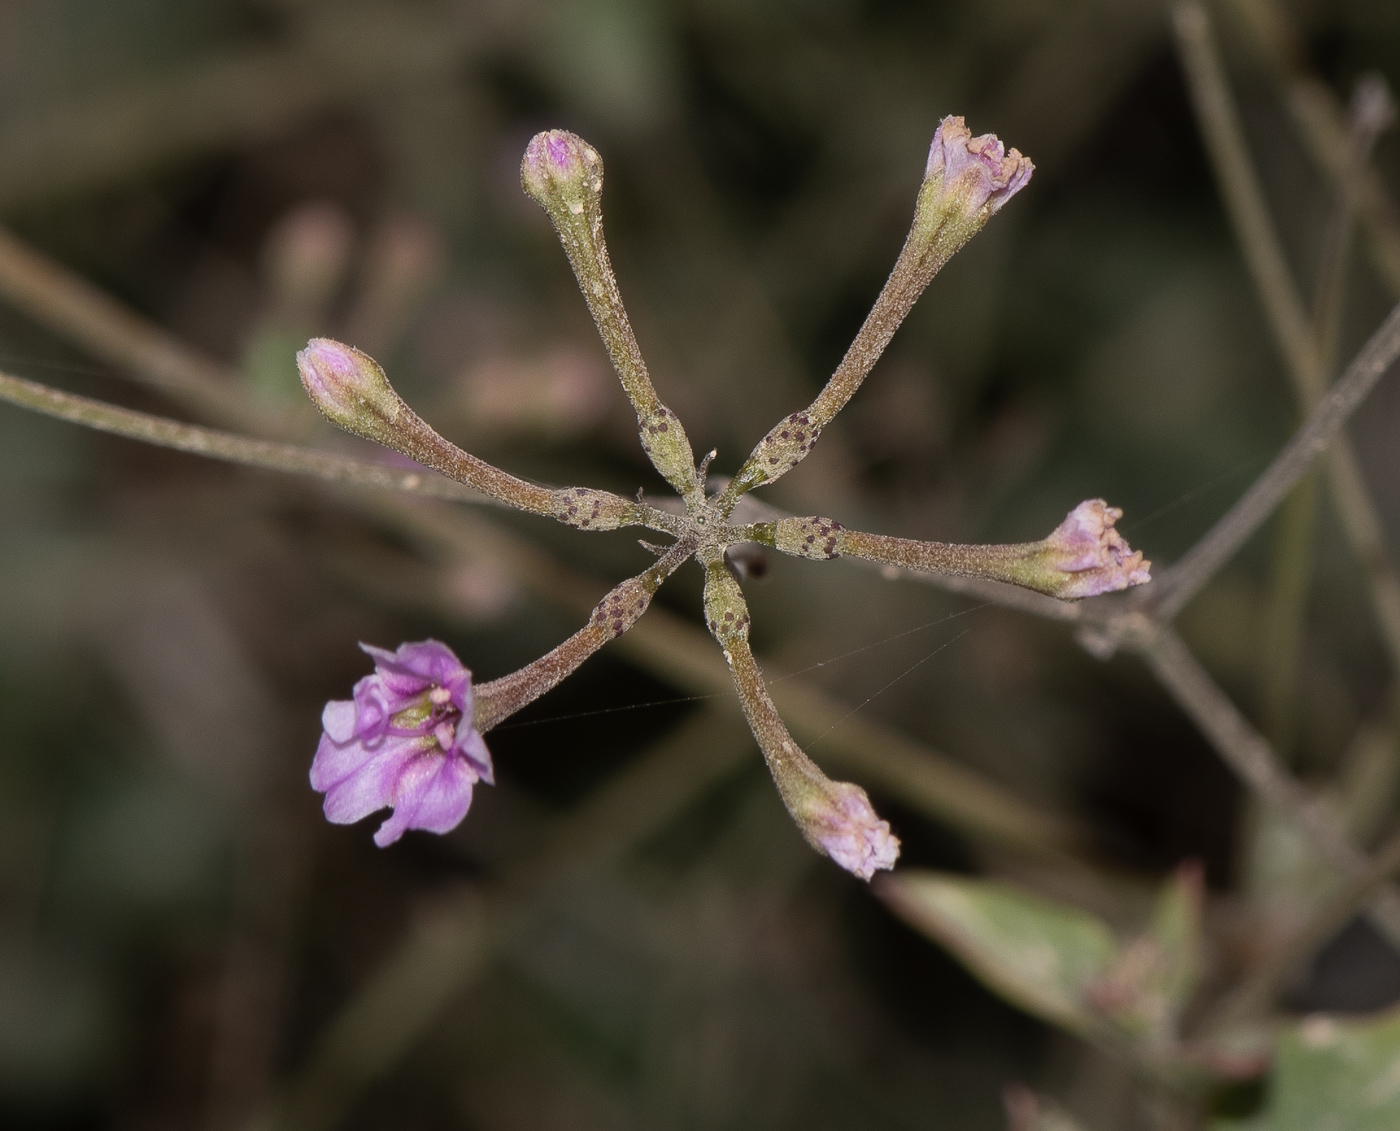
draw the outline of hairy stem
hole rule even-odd
[[[603,645],[625,633],[644,613],[663,582],[690,557],[695,547],[689,542],[678,542],[648,570],[614,587],[595,607],[586,626],[544,656],[511,674],[475,687],[476,729],[483,734],[551,689],[578,668]]]
[[[56,390],[42,384],[0,373],[0,399],[21,407],[84,426],[152,444],[228,462],[265,469],[467,503],[494,504],[494,500],[467,485],[432,475],[276,442],[255,439],[188,424]]]
[[[595,149],[581,138],[563,131],[551,131],[535,136],[527,149],[521,170],[523,188],[548,214],[567,256],[585,300],[637,418],[641,443],[652,463],[677,493],[698,505],[702,492],[690,444],[677,416],[662,403],[655,390],[627,314],[610,261],[604,236],[601,203],[604,164]]]
[[[469,483],[298,446],[236,435],[129,409],[52,388],[36,382],[0,373],[0,399],[33,411],[112,434],[213,459],[275,471],[465,503],[509,505],[509,501],[493,496]],[[532,488],[546,494],[549,510],[540,512],[583,529],[610,529],[605,524],[591,525],[592,503],[598,503],[653,529],[672,534],[680,532],[676,516],[591,488]],[[447,467],[457,466],[446,460],[440,460]]]

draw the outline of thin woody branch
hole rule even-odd
[[[522,188],[549,214],[618,375],[636,413],[642,445],[653,465],[682,497],[697,501],[703,492],[689,442],[677,416],[662,403],[655,390],[623,304],[604,240],[601,206],[603,163],[597,151],[579,136],[555,129],[538,135],[529,143],[521,165]]]
[[[1245,137],[1204,8],[1193,0],[1183,0],[1173,8],[1173,25],[1201,131],[1219,180],[1221,192],[1271,328],[1304,411],[1312,411],[1325,396],[1329,369],[1327,333],[1317,334],[1290,271],[1257,174],[1250,159]],[[1395,668],[1400,671],[1400,578],[1386,550],[1379,516],[1350,443],[1340,436],[1328,452],[1327,465],[1332,496],[1343,530],[1366,576],[1377,623]],[[1353,164],[1351,180],[1342,184],[1343,199],[1352,200],[1361,177],[1354,139],[1347,159]],[[1362,127],[1373,135],[1383,127],[1387,107],[1375,106],[1362,112],[1373,120]]]
[[[1164,626],[1138,649],[1155,676],[1197,725],[1235,773],[1262,801],[1287,815],[1327,861],[1345,877],[1355,878],[1366,874],[1370,861],[1348,838],[1342,827],[1320,801],[1310,796],[1280,762],[1270,746],[1215,683],[1172,628]],[[1388,938],[1400,945],[1400,892],[1388,887],[1381,891],[1371,906],[1372,918]]]
[[[1260,477],[1200,541],[1162,576],[1146,600],[1156,614],[1169,621],[1269,516],[1400,356],[1400,304],[1396,305],[1317,408]]]

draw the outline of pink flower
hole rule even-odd
[[[943,119],[935,132],[926,167],[925,180],[941,179],[943,195],[958,195],[966,212],[971,215],[986,207],[987,215],[994,214],[1029,181],[1034,168],[1033,163],[1013,147],[1008,153],[995,135],[989,134],[973,137],[961,116],[948,116]]]
[[[1047,565],[1069,576],[1064,579],[1055,595],[1070,599],[1092,596],[1123,589],[1151,581],[1150,562],[1144,561],[1142,551],[1133,551],[1113,525],[1123,515],[1121,510],[1107,505],[1101,498],[1080,503],[1043,543]]]
[[[325,794],[324,813],[332,823],[349,824],[385,807],[395,810],[373,837],[381,848],[393,843],[410,827],[445,834],[462,821],[470,805],[473,787],[480,779],[494,785],[492,762],[482,736],[473,728],[474,708],[470,672],[444,644],[429,640],[403,644],[394,652],[362,644],[361,648],[375,660],[376,672],[356,683],[351,701],[329,701],[322,714],[323,732],[309,775],[312,787]]]
[[[868,882],[877,870],[892,869],[899,856],[901,842],[892,833],[888,822],[879,818],[862,788],[850,783],[822,779],[821,788],[812,789],[792,811],[806,839],[841,867]]]

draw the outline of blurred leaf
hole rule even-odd
[[[880,895],[911,925],[953,951],[990,988],[1026,1010],[1064,1028],[1084,1034],[1097,1024],[1084,999],[1087,986],[1109,969],[1120,949],[1109,927],[1096,916],[1038,898],[1007,884],[910,870],[893,876],[880,885]]]
[[[1099,1010],[1133,1034],[1160,1047],[1175,1043],[1178,1016],[1192,995],[1199,977],[1203,883],[1200,865],[1186,864],[1165,884],[1157,900],[1146,932],[1126,942],[1113,965],[1087,988],[1087,996]]]
[[[1185,1005],[1196,986],[1200,970],[1200,952],[1204,895],[1203,871],[1199,863],[1191,862],[1181,865],[1163,888],[1153,911],[1148,934],[1161,949],[1166,959],[1163,986],[1164,992],[1178,1009]]]
[[[1217,1131],[1393,1131],[1400,1126],[1400,1009],[1356,1022],[1315,1015],[1282,1030],[1264,1112],[1246,1121],[1216,1121]]]
[[[1041,1097],[1024,1085],[1011,1085],[1006,1090],[1003,1097],[1007,1112],[1007,1131],[1082,1131],[1081,1125],[1061,1107],[1052,1101]]]

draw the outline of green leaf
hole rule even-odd
[[[1087,1033],[1098,1025],[1083,996],[1086,985],[1109,968],[1119,949],[1110,927],[1093,915],[1036,897],[1007,884],[912,870],[895,874],[880,884],[879,894],[903,919],[957,955],[989,988],[1032,1014],[1077,1033]]]
[[[1393,1131],[1400,1126],[1400,1008],[1372,1018],[1357,1020],[1315,1016],[1284,1028],[1280,1036],[1263,1113],[1245,1121],[1216,1121],[1216,1131]]]
[[[1195,989],[1199,974],[1204,888],[1199,865],[1184,864],[1162,888],[1145,932],[1125,942],[1111,968],[1085,988],[1085,997],[1101,1013],[1114,1020],[1136,1039],[1163,1050],[1176,1042],[1178,1018]]]

